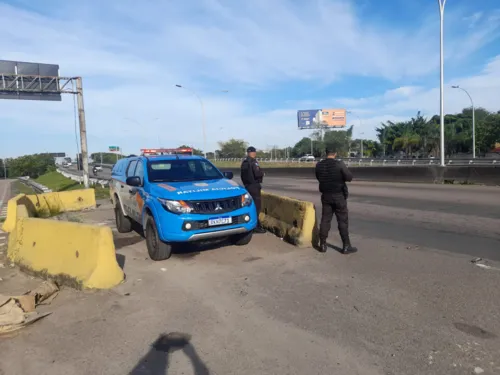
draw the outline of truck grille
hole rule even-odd
[[[237,209],[241,208],[241,196],[231,198],[214,200],[204,201],[191,201],[189,202],[193,208],[193,213],[206,214],[215,214],[229,212],[233,211]]]

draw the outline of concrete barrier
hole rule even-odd
[[[494,165],[488,166],[484,165],[470,166],[392,166],[354,167],[350,168],[356,181],[404,182],[407,183],[450,183],[473,184],[496,186],[500,186],[500,165]],[[315,179],[314,168],[310,167],[284,168],[266,168],[263,165],[263,170],[268,177],[305,178]],[[232,171],[235,175],[239,175],[240,171],[238,168],[220,168],[224,171]]]
[[[105,289],[114,287],[124,280],[124,274],[117,262],[112,232],[109,227],[85,224],[33,217],[39,208],[44,209],[43,203],[37,208],[31,196],[19,195],[9,202],[8,220],[9,237],[7,254],[10,260],[31,273],[47,278],[53,279],[57,282],[79,288]],[[52,202],[59,204],[60,200],[42,197],[38,202],[46,202],[49,207]],[[75,208],[73,200],[69,200],[71,204],[63,207]]]
[[[13,198],[8,201],[7,210],[7,216],[2,226],[2,230],[9,233],[13,231],[15,227],[17,219],[18,206],[22,204],[25,208],[27,215],[34,216],[36,211],[32,203],[25,194],[20,194]]]
[[[81,189],[77,190],[30,195],[26,197],[32,202],[36,209],[37,216],[44,217],[52,216],[55,214],[63,212],[80,211],[86,209],[91,209],[96,207],[95,190],[93,189]]]
[[[300,247],[314,247],[317,236],[315,208],[313,203],[299,200],[264,192],[262,192],[262,211],[260,215],[260,220],[264,228],[278,236],[287,242]]]
[[[78,211],[86,209],[91,209],[96,207],[95,193],[94,189],[82,189],[63,192],[55,192],[29,195],[21,194],[9,200],[7,207],[7,216],[2,228],[3,231],[10,232],[14,229],[17,215],[17,206],[22,205],[26,206],[31,217],[49,217],[64,212]]]

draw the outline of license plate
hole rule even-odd
[[[220,217],[218,218],[213,218],[208,220],[208,225],[211,226],[223,225],[232,223],[232,218],[230,217]]]

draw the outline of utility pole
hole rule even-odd
[[[442,167],[446,166],[445,163],[445,132],[444,115],[445,117],[444,108],[444,12],[445,8],[446,0],[438,0],[440,13],[440,159],[440,163]]]
[[[4,179],[7,179],[7,170],[6,163],[6,159],[4,159],[6,158],[2,159],[3,163],[4,173]]]
[[[84,104],[83,95],[82,78],[77,76],[76,80],[77,96],[78,113],[80,133],[82,166],[83,168],[83,182],[85,188],[89,188],[89,171],[88,158],[87,137]]]

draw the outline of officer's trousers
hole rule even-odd
[[[331,223],[334,213],[337,220],[339,233],[344,246],[346,245],[350,245],[348,226],[348,213],[347,202],[345,198],[342,194],[328,194],[326,193],[321,195],[322,209],[322,213],[319,236],[321,241],[326,241],[331,227]]]
[[[247,185],[249,186],[245,186],[245,187],[252,197],[254,201],[256,208],[257,214],[257,218],[258,218],[261,211],[261,186],[259,185]]]

